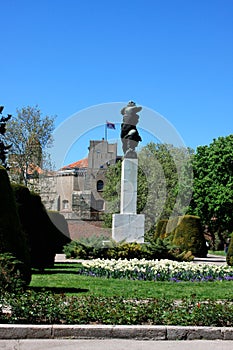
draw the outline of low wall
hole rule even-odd
[[[111,228],[104,228],[103,226],[103,222],[101,221],[78,220],[67,220],[69,230],[70,234],[70,238],[73,240],[76,240],[82,237],[100,236],[102,235],[110,238],[112,236],[112,232]]]

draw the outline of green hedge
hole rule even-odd
[[[69,230],[67,222],[64,216],[58,212],[54,211],[48,211],[47,213],[51,221],[55,227],[54,228],[56,238],[54,243],[55,245],[56,253],[63,253],[63,247],[67,244],[71,242]]]
[[[227,263],[229,266],[233,266],[233,235],[232,233],[231,238],[228,249],[226,259]]]
[[[169,239],[170,243],[178,247],[183,251],[190,251],[194,256],[199,257],[206,257],[208,250],[206,244],[200,219],[199,217],[190,215],[182,216],[171,218],[167,221],[166,220],[162,220],[158,223],[157,228],[155,233],[155,237],[159,237],[162,239]]]
[[[21,223],[28,237],[31,259],[31,264],[33,268],[43,269],[49,266],[53,266],[56,253],[61,252],[64,245],[70,242],[70,239],[63,234],[52,222],[49,215],[61,226],[65,227],[64,221],[65,219],[58,213],[52,213],[48,214],[41,200],[41,197],[37,194],[30,192],[27,187],[17,184],[12,184],[13,189],[18,207],[18,211]],[[67,231],[68,227],[66,227]]]
[[[21,225],[14,196],[6,170],[0,166],[0,253],[9,253],[13,255],[16,259],[22,262],[20,266],[21,275],[26,284],[29,284],[31,279],[30,258],[29,249],[27,239]]]
[[[159,238],[163,239],[166,233],[166,229],[168,221],[167,219],[162,219],[161,221],[160,219],[158,223],[157,223],[155,231],[154,236],[155,239]]]

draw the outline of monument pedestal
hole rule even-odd
[[[116,241],[118,242],[124,240],[127,242],[131,242],[144,243],[144,214],[113,214],[112,229],[112,238]]]
[[[138,163],[138,159],[130,158],[125,158],[122,163],[121,184],[121,195],[120,214],[113,214],[112,225],[112,238],[118,242],[124,240],[127,242],[133,242],[144,243],[144,214],[137,214],[137,183]]]

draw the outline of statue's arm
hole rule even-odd
[[[138,107],[134,107],[134,111],[137,113],[141,111],[142,109],[142,107],[140,106]]]
[[[125,108],[124,106],[121,110],[121,114],[124,115],[125,113],[126,106]]]

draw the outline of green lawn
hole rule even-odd
[[[121,296],[127,299],[135,298],[139,298],[143,299],[148,298],[161,298],[165,297],[171,299],[181,299],[185,297],[189,297],[195,295],[201,300],[206,299],[216,300],[221,299],[233,298],[233,281],[213,282],[181,282],[177,283],[173,282],[136,281],[120,279],[108,279],[93,277],[81,276],[77,274],[78,265],[77,263],[67,264],[56,263],[54,267],[50,269],[46,269],[44,273],[39,273],[35,271],[33,274],[30,288],[34,290],[44,290],[53,291],[57,293],[63,293],[76,295],[99,296],[106,297]]]
[[[208,254],[211,254],[219,256],[225,256],[226,258],[226,254],[225,251],[221,250],[222,251],[214,251],[210,250],[209,249]]]

